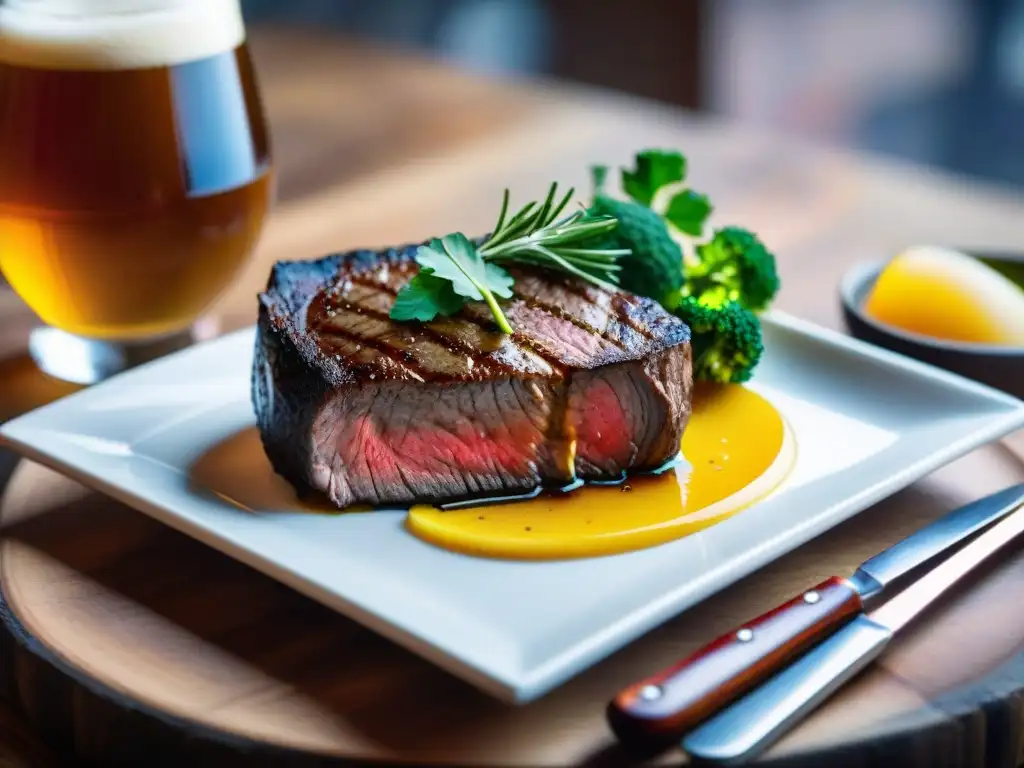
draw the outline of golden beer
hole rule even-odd
[[[0,268],[13,288],[47,325],[93,339],[130,340],[157,337],[186,329],[211,305],[239,271],[255,245],[271,200],[270,148],[237,0],[9,0],[0,7]]]

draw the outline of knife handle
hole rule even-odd
[[[726,765],[734,765],[754,759],[882,653],[894,635],[891,630],[866,615],[861,614],[761,686],[707,720],[682,740],[682,748],[690,757],[705,762]]]
[[[615,735],[625,746],[644,751],[656,750],[677,742],[690,729],[774,673],[813,644],[829,635],[863,609],[859,593],[847,579],[833,577],[789,601],[715,640],[677,663],[625,688],[612,699],[607,708],[608,722]]]

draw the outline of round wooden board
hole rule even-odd
[[[603,704],[623,685],[681,656],[705,641],[833,573],[849,573],[861,560],[969,498],[954,490],[966,475],[979,495],[1024,479],[1024,463],[998,443],[975,452],[853,519],[670,622],[534,703],[519,708],[501,704],[391,643],[235,561],[34,463],[21,462],[8,484],[2,507],[4,534],[0,558],[7,636],[2,666],[14,695],[46,742],[79,759],[203,765],[316,764],[326,761],[481,766],[629,765],[632,760],[618,750],[603,720]],[[1016,766],[1024,741],[1024,556],[1023,551],[988,571],[927,616],[887,654],[761,759],[769,765]],[[686,758],[676,750],[656,762],[679,763]]]

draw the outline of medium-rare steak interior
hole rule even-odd
[[[692,381],[689,327],[654,301],[624,292],[609,292],[584,281],[546,271],[513,270],[515,298],[501,304],[516,332],[501,334],[485,304],[469,302],[458,314],[426,323],[393,321],[388,314],[397,292],[417,273],[416,245],[384,251],[356,251],[309,262],[277,263],[265,292],[261,294],[252,386],[253,402],[264,447],[273,467],[303,494],[323,493],[337,506],[452,502],[469,498],[524,493],[542,486],[561,487],[579,480],[613,480],[630,471],[654,470],[675,458],[690,414]]]

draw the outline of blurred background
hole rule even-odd
[[[472,73],[528,80],[549,77],[605,88],[735,120],[761,135],[777,133],[828,146],[867,151],[981,180],[1020,193],[1024,185],[1024,0],[286,0],[241,0],[250,31],[268,27],[297,33],[263,37],[259,52],[275,74],[264,78],[264,95],[275,107],[272,123],[276,159],[284,171],[278,181],[279,200],[294,200],[347,178],[428,156],[487,134],[522,107],[514,98],[497,104],[490,89],[460,81],[439,91],[429,76],[352,42],[425,54]],[[0,353],[22,346],[27,323],[35,323],[0,281]],[[923,236],[938,237],[938,221],[918,221]],[[348,222],[350,241],[361,242],[365,237],[357,222]],[[477,95],[489,99],[487,109],[471,114]],[[965,227],[987,234],[984,221],[960,222]],[[781,239],[778,228],[765,231]]]
[[[307,23],[342,35],[423,51],[474,71],[513,76],[552,76],[610,88],[740,120],[746,123],[826,143],[883,153],[1008,185],[1024,186],[1024,0],[619,0],[244,0],[248,23]]]

